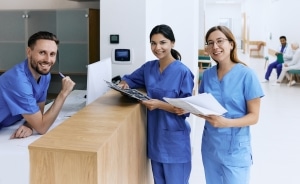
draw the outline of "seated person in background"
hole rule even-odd
[[[289,81],[289,85],[293,85],[295,84],[295,80],[291,81],[291,77],[287,72],[290,70],[295,69],[299,69],[300,71],[300,53],[299,44],[297,43],[293,43],[291,46],[294,52],[294,55],[292,61],[288,63],[284,63],[282,69],[281,73],[276,83],[273,84],[275,85],[279,85],[282,81],[285,76],[286,76]]]
[[[293,54],[293,52],[291,46],[287,44],[285,36],[280,36],[280,39],[281,45],[278,52],[275,53],[276,57],[280,52],[281,54],[282,52],[283,56],[284,63],[286,63],[292,60]],[[265,79],[261,82],[269,82],[269,78],[273,69],[276,68],[277,75],[277,79],[278,78],[281,72],[282,68],[282,63],[276,60],[268,66],[265,76]]]
[[[72,90],[75,84],[68,76],[62,79],[62,88],[54,102],[44,115],[44,108],[51,76],[50,71],[56,60],[59,41],[54,34],[45,31],[33,34],[28,41],[28,46],[26,50],[27,59],[11,68],[0,76],[0,128],[10,126],[22,119],[25,118],[25,123],[18,128],[10,138],[23,138],[32,135],[34,129],[40,134],[45,134],[56,119],[62,107],[65,100]]]

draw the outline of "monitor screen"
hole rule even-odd
[[[112,63],[115,64],[119,64],[123,65],[132,64],[133,62],[133,50],[131,49],[112,49],[111,57],[112,59]]]
[[[130,61],[130,50],[128,49],[115,49],[115,61]]]
[[[111,58],[109,57],[88,65],[87,66],[87,86],[86,101],[86,105],[90,104],[91,103],[104,94],[110,89],[107,85],[105,81],[111,81],[112,75],[112,67]]]

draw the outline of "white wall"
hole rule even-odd
[[[165,1],[157,0],[147,0],[147,12],[146,23],[147,31],[146,38],[146,60],[156,59],[150,48],[150,40],[149,36],[151,29],[155,26],[159,24],[165,24],[169,25],[172,29],[174,33],[176,41],[174,49],[176,49],[182,56],[182,62],[189,67],[192,71],[196,72],[197,66],[198,43],[199,39],[199,9],[196,7],[199,7],[199,2],[196,0],[192,0],[187,3],[182,1],[176,0],[163,0]],[[188,10],[190,11],[183,11]]]
[[[286,35],[287,37],[288,42],[293,43],[291,42],[297,41],[300,45],[300,33],[299,35],[300,29],[299,23],[300,11],[300,3],[299,1],[291,0],[280,0],[282,1],[278,1],[278,6],[280,7],[277,12],[274,13],[276,14],[278,19],[273,19],[274,22],[281,27],[280,33],[278,34]]]
[[[156,59],[150,48],[150,40],[149,35],[153,27],[159,24],[166,24],[172,27],[175,37],[175,48],[182,56],[182,62],[189,67],[195,76],[195,89],[197,92],[198,70],[198,61],[199,23],[199,0],[193,0],[186,1],[176,0],[144,0],[146,1],[127,0],[125,3],[124,0],[101,0],[101,5],[100,26],[101,30],[100,45],[100,52],[101,58],[108,57],[111,53],[111,49],[116,47],[123,48],[132,48],[134,51],[134,59],[132,65],[122,65],[112,64],[112,72],[113,76],[119,75],[121,76],[130,73],[139,67],[148,60]],[[109,34],[116,34],[120,34],[120,44],[116,45],[109,44],[108,40]],[[198,118],[191,116],[188,120],[193,128]],[[194,133],[192,133],[192,143],[193,141]],[[117,4],[120,8],[116,8]]]
[[[145,13],[146,11],[146,5],[145,1],[127,0],[128,1],[120,0],[101,0],[100,5],[102,7],[100,11],[100,55],[101,59],[106,58],[111,56],[111,52],[113,48],[129,48],[133,50],[133,61],[132,65],[127,65],[113,64],[112,76],[120,75],[123,76],[123,75],[131,72],[145,62],[146,40],[147,37],[146,32],[146,23],[145,25],[146,17]],[[109,44],[109,34],[119,34],[119,44]]]
[[[152,60],[154,57],[152,51],[151,53],[150,40],[150,33],[153,27],[159,24],[161,24],[164,22],[160,19],[162,19],[163,13],[163,8],[160,0],[146,0],[146,20],[145,25],[146,29],[145,40],[146,45],[145,46],[145,52],[146,54],[145,61]],[[175,38],[176,40],[176,36],[175,34]]]
[[[218,25],[218,19],[222,17],[231,17],[234,19],[235,23],[233,32],[237,39],[238,39],[242,29],[240,22],[242,22],[242,18],[241,14],[245,12],[247,19],[248,41],[254,41],[261,40],[267,42],[267,47],[265,48],[277,49],[280,43],[278,38],[282,35],[286,35],[288,43],[296,42],[300,43],[299,27],[297,21],[300,16],[300,10],[299,12],[300,3],[299,1],[291,0],[245,0],[245,4],[240,8],[235,5],[217,5],[207,4],[205,8],[205,31],[214,25]],[[201,48],[201,43],[199,43],[199,48]],[[270,40],[270,36],[272,37]]]
[[[205,10],[205,33],[212,27],[218,25],[219,25],[219,20],[222,19],[227,18],[231,19],[231,30],[235,36],[238,48],[239,48],[241,44],[242,26],[242,21],[241,23],[242,17],[242,8],[240,5],[236,4],[207,4]]]
[[[269,31],[272,32],[273,36],[272,43],[276,44],[277,47],[279,44],[279,36],[284,35],[287,37],[287,42],[291,43],[295,41],[299,43],[300,45],[300,38],[299,29],[300,29],[298,21],[300,16],[300,10],[299,12],[300,3],[299,1],[289,0],[278,0],[270,4],[271,5],[272,11],[269,17],[269,21],[272,22],[272,27],[270,27]]]
[[[115,64],[112,66],[113,70],[113,76],[119,75],[123,76],[125,74],[130,73],[147,61],[155,58],[151,51],[149,36],[151,29],[158,24],[167,24],[171,26],[175,35],[176,42],[174,48],[180,52],[183,58],[183,63],[187,65],[196,75],[197,65],[198,41],[199,36],[198,31],[199,19],[198,0],[192,0],[185,2],[178,0],[166,0],[162,1],[158,0],[149,0],[143,1],[129,0],[125,2],[124,0],[101,0],[100,4],[101,8],[100,25],[101,30],[100,39],[100,51],[101,59],[110,56],[112,48],[131,48],[134,52],[134,59],[132,65],[119,65]],[[120,34],[120,44],[109,44],[109,34]]]
[[[198,23],[199,21],[198,36],[199,34],[198,43],[199,41],[198,46],[199,49],[204,49],[205,45],[205,31],[206,15],[205,16],[206,9],[205,2],[204,0],[200,0],[199,3],[199,18]]]
[[[299,27],[297,23],[298,18],[300,15],[299,9],[300,5],[300,2],[292,0],[263,0],[265,1],[257,0],[248,0],[245,6],[245,10],[247,13],[249,21],[249,40],[264,40],[267,44],[265,51],[265,55],[268,55],[266,50],[269,48],[272,49],[277,49],[280,43],[278,38],[283,35],[287,37],[287,42],[289,43],[296,42],[300,43]]]
[[[182,62],[190,68],[196,76],[198,73],[198,53],[199,31],[199,0],[180,1],[182,0],[164,0],[162,4],[163,22],[171,26],[175,35],[176,41],[174,49],[178,50],[182,56]]]
[[[249,32],[249,40],[252,41],[264,40],[268,37],[267,33],[268,27],[270,27],[270,23],[268,20],[268,16],[270,13],[270,8],[268,8],[270,3],[268,1],[256,0],[246,1],[244,8],[245,6],[245,10],[247,17],[246,16],[248,24],[247,29]]]

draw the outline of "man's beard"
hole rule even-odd
[[[49,74],[49,73],[51,69],[51,67],[49,71],[45,73],[46,72],[44,72],[38,68],[38,64],[35,65],[35,63],[39,63],[37,62],[31,57],[30,60],[31,67],[38,73],[41,75],[45,75]]]

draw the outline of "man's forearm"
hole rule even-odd
[[[37,129],[38,132],[42,134],[46,133],[53,123],[54,123],[58,116],[67,97],[67,94],[59,93],[57,97],[54,101],[50,108],[47,110],[43,116],[43,122],[42,124],[44,125],[39,132]]]

